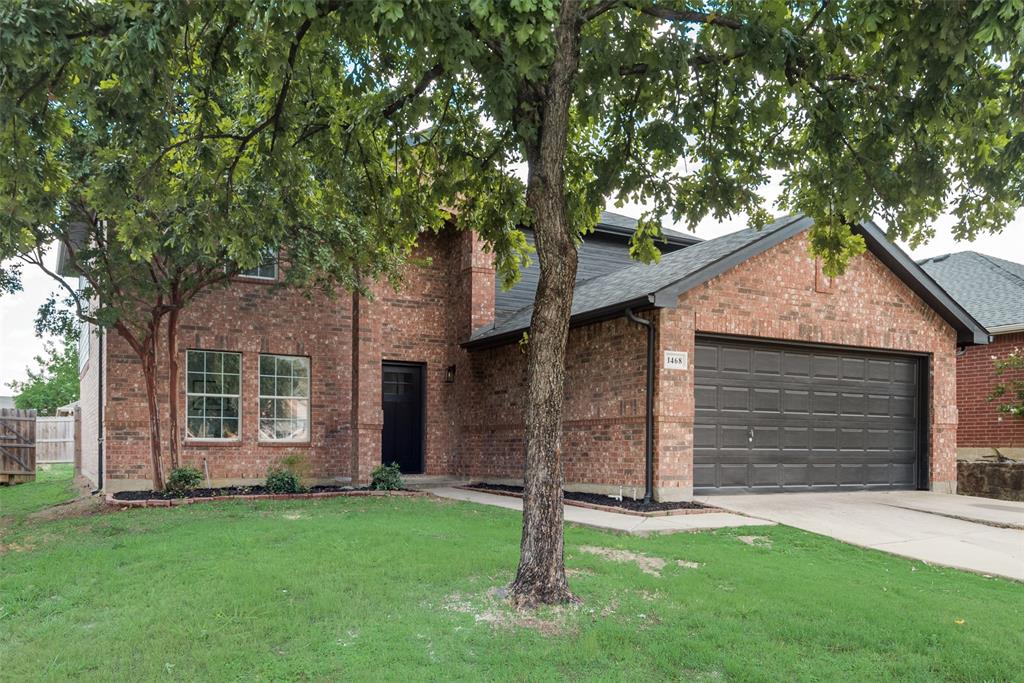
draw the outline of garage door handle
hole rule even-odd
[[[749,430],[748,442],[752,443],[754,439],[754,431],[751,427]]]

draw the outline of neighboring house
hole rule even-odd
[[[654,494],[661,500],[686,499],[698,492],[842,490],[870,487],[956,490],[955,356],[958,346],[987,342],[987,332],[870,222],[859,228],[869,247],[839,279],[826,279],[807,254],[807,217],[785,217],[761,230],[744,230],[709,241],[672,234],[657,265],[635,264],[628,259],[628,241],[636,221],[608,213],[582,246],[568,349],[562,448],[567,488],[643,496],[647,439],[652,440]],[[521,481],[524,464],[525,349],[522,344],[537,278],[534,265],[510,292],[498,287],[491,257],[472,233],[424,234],[416,252],[426,265],[409,266],[401,291],[378,284],[373,300],[356,297],[306,299],[302,294],[271,286],[280,275],[273,269],[201,296],[181,317],[183,461],[208,470],[215,484],[259,482],[283,456],[302,455],[313,481],[366,483],[380,462],[399,462],[404,472],[498,482]],[[104,431],[103,487],[108,491],[150,486],[146,402],[138,362],[115,334],[106,335],[101,352],[94,334],[82,381],[83,411],[85,471],[98,472],[96,437],[100,423]],[[647,330],[636,318],[653,322],[653,409],[650,434],[646,425]]]
[[[1005,358],[1015,349],[1024,350],[1024,265],[971,251],[966,251],[925,259],[920,264],[925,271],[987,329],[994,339],[986,348],[967,347],[957,357],[957,404],[959,415],[957,442],[959,456],[964,459],[993,454],[997,450],[1005,456],[1024,458],[1024,421],[998,412],[993,402],[988,399],[998,382],[1013,379],[1009,373],[1000,378],[995,374],[994,359]]]

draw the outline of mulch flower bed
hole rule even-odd
[[[621,500],[602,494],[568,491],[563,491],[564,504],[613,512],[645,516],[656,516],[721,512],[721,509],[691,501],[669,502],[661,502],[653,501],[649,503],[625,497]],[[500,495],[522,497],[523,487],[519,486],[481,483],[473,483],[461,488]]]
[[[272,492],[265,487],[257,485],[213,488],[199,488],[191,490],[188,496],[180,496],[164,491],[143,490],[139,491],[123,491],[107,496],[108,503],[125,506],[142,507],[164,507],[182,505],[198,502],[228,500],[274,500],[318,498],[348,496],[412,496],[425,495],[421,492],[407,489],[389,491],[372,489],[368,487],[357,488],[338,486],[315,486],[302,493],[281,494]]]

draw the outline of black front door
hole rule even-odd
[[[423,472],[423,367],[419,365],[384,363],[382,375],[383,419],[382,460],[384,464],[398,463],[403,474],[419,474]]]

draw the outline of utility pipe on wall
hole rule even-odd
[[[653,404],[655,330],[653,321],[636,316],[631,309],[627,308],[624,312],[630,321],[639,325],[646,327],[647,335],[646,388],[645,397],[646,401],[645,416],[645,488],[644,503],[650,503],[653,499]]]

